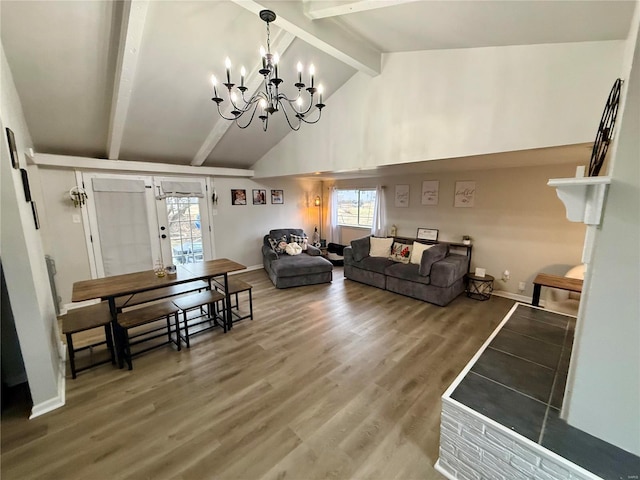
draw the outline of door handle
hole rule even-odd
[[[161,237],[162,239],[166,239],[167,238],[166,234],[162,234]]]
[[[160,228],[163,232],[166,228],[165,226],[161,226]]]

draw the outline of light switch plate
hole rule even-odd
[[[81,223],[81,219],[80,215],[76,214],[74,214],[73,213],[72,218],[73,223]]]

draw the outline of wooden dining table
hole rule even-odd
[[[116,298],[196,281],[207,280],[210,290],[212,286],[212,280],[216,277],[223,277],[224,281],[220,282],[224,289],[225,305],[223,320],[227,330],[232,328],[231,301],[228,292],[228,273],[245,269],[245,266],[229,259],[223,258],[190,264],[178,265],[175,274],[166,274],[162,277],[158,277],[153,270],[144,271],[74,282],[72,293],[72,301],[76,302],[99,299],[108,301],[113,323],[117,322],[117,315]]]

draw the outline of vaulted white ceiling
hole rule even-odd
[[[281,56],[280,72],[291,93],[297,62],[316,65],[317,79],[326,88],[325,104],[331,109],[331,95],[358,70],[373,76],[380,71],[382,53],[419,50],[626,39],[635,3],[631,1],[458,1],[368,0],[348,1],[124,1],[1,1],[0,6],[0,31],[2,43],[13,75],[37,152],[46,153],[192,165],[248,168],[291,131],[280,113],[270,119],[268,132],[263,132],[258,121],[245,131],[219,118],[213,102],[210,75],[224,76],[224,58],[230,56],[237,83],[241,64],[248,68],[248,82],[257,75],[259,46],[266,44],[266,28],[256,13],[263,8],[273,9],[279,17],[271,26],[272,44]]]

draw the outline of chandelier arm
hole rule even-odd
[[[307,120],[303,117],[300,118],[301,121],[307,124],[314,124],[318,122],[320,120],[321,116],[322,109],[318,109],[319,113],[318,118],[313,121]]]
[[[220,104],[216,102],[219,115],[224,119],[230,121],[235,121],[236,119],[236,117],[228,117],[224,115],[220,108]]]
[[[305,115],[314,107],[313,100],[313,96],[311,96],[309,105],[306,110],[302,111],[296,110],[298,109],[294,106],[297,100],[300,96],[294,100],[289,99],[285,94],[280,94],[279,96],[279,100],[284,100],[288,102],[291,107],[296,113],[297,114]]]
[[[297,131],[299,130],[301,126],[301,122],[299,121],[303,118],[300,115],[296,114],[296,118],[298,118],[298,121],[297,126],[292,125],[291,120],[290,122],[289,116],[286,109],[283,103],[283,107],[282,110],[284,114],[286,120],[288,124],[292,130]]]
[[[248,122],[243,126],[239,123],[239,119],[240,119],[242,115],[238,116],[235,120],[236,125],[240,128],[242,129],[246,129],[252,122],[256,112],[258,105],[256,102],[254,105],[253,111],[250,118]]]

